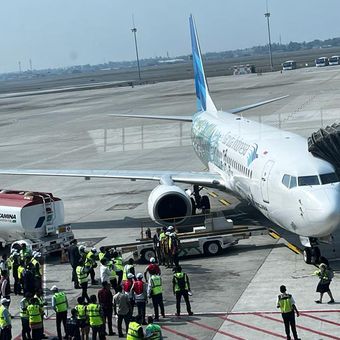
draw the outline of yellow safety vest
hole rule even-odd
[[[138,334],[139,329],[142,327],[141,325],[134,321],[133,321],[129,323],[129,326],[126,340],[143,339]]]
[[[115,279],[117,275],[115,269],[115,265],[110,261],[108,265],[110,272],[110,280],[114,279],[114,277]]]
[[[281,310],[281,313],[288,313],[292,311],[293,309],[293,307],[291,299],[291,295],[289,294],[283,294],[278,296],[278,303]]]
[[[83,305],[79,304],[75,306],[75,308],[77,312],[77,319],[80,320],[85,320],[86,318],[86,309],[87,309],[86,305]]]
[[[78,281],[80,284],[83,283],[88,282],[88,273],[85,272],[85,267],[79,266],[76,267],[76,272],[78,280]]]
[[[32,304],[27,307],[27,311],[29,318],[29,322],[30,324],[41,323],[42,321],[41,309],[40,305],[32,305]]]
[[[24,267],[20,265],[19,267],[18,265],[18,278],[21,279],[22,279],[22,275],[25,269]]]
[[[87,314],[89,318],[90,327],[91,326],[99,326],[103,324],[103,320],[101,315],[100,312],[100,306],[101,305],[92,303],[88,305],[86,311],[87,309]]]
[[[25,298],[23,298],[20,303],[20,317],[23,318],[28,318],[27,308],[29,304],[28,300]]]
[[[98,258],[100,262],[105,256],[107,254],[104,252],[99,252]]]
[[[0,307],[0,328],[2,329],[11,324],[10,323],[10,322],[8,323],[4,317],[3,313],[6,308],[2,305]],[[11,316],[9,314],[9,320],[11,320]]]
[[[31,263],[33,264],[34,268],[34,273],[36,277],[41,277],[42,275],[42,271],[40,263],[34,258],[32,258]],[[36,267],[37,264],[40,266],[38,267],[39,269],[37,272]]]
[[[67,301],[66,294],[63,292],[58,292],[54,294],[55,302],[55,306],[56,312],[62,312],[67,311]]]
[[[157,295],[162,293],[163,292],[162,283],[161,277],[158,275],[152,275],[150,279],[151,281],[151,288],[152,286],[151,294],[153,295]]]
[[[184,289],[187,290],[188,290],[188,286],[187,277],[184,272],[178,272],[180,273],[176,273],[174,274],[175,282],[175,292],[182,291],[181,287],[179,287],[178,283],[178,279],[180,279],[184,278],[185,282],[185,286]]]
[[[115,258],[114,259],[115,263],[115,267],[116,271],[123,271],[124,268],[123,263],[122,257],[118,256]]]
[[[133,265],[128,264],[124,266],[123,272],[123,276],[122,280],[124,281],[127,280],[127,275],[130,271],[131,268],[133,268]]]

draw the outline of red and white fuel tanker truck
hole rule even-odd
[[[62,200],[54,196],[50,193],[13,190],[6,190],[4,189],[0,191],[0,242],[3,247],[10,244],[15,247],[25,242],[30,249],[39,251],[45,254],[60,250],[65,247],[67,247],[74,238],[70,225],[64,223],[64,208]]]

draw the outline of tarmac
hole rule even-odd
[[[41,93],[22,96],[7,96],[0,99],[0,128],[1,168],[88,169],[203,170],[203,166],[193,152],[190,139],[190,124],[115,118],[108,115],[112,113],[157,114],[187,114],[196,110],[193,81],[185,80],[133,87],[88,89],[80,91]],[[301,315],[297,320],[299,336],[303,339],[340,339],[340,299],[338,295],[340,284],[338,245],[323,247],[323,252],[331,261],[331,266],[337,271],[331,286],[336,303],[328,306],[326,295],[323,305],[314,304],[319,295],[315,292],[318,279],[312,275],[316,267],[304,263],[301,254],[297,254],[285,246],[285,242],[263,235],[244,240],[216,257],[197,257],[182,259],[181,264],[190,277],[193,295],[191,299],[194,316],[186,316],[184,303],[181,318],[175,317],[175,299],[171,291],[172,273],[170,269],[162,269],[163,273],[166,318],[160,321],[165,339],[262,339],[285,338],[283,322],[275,306],[280,284],[285,284],[295,299]],[[284,72],[210,78],[209,83],[212,97],[217,107],[225,110],[263,100],[288,94],[289,98],[243,113],[249,118],[271,124],[307,137],[319,128],[338,121],[340,116],[340,67],[328,67],[323,69],[310,68]],[[87,182],[79,178],[53,178],[18,176],[1,176],[2,188],[51,192],[64,200],[66,221],[72,223],[76,237],[88,246],[97,246],[129,242],[140,237],[140,224],[154,226],[147,218],[147,199],[150,192],[158,183],[95,179]],[[70,265],[59,263],[59,258],[48,258],[45,273],[45,290],[55,284],[66,292],[72,307],[80,291],[72,289]],[[226,215],[234,216],[238,223],[271,224],[252,212],[246,214],[235,199],[221,192],[217,192],[217,197],[211,199],[213,209],[225,211]],[[13,316],[13,334],[18,340],[21,327],[18,306],[19,296],[13,296],[10,309]],[[46,334],[52,337],[56,334],[54,315],[49,309],[45,325]],[[280,234],[299,247],[296,238],[279,230]],[[137,265],[137,272],[144,271],[145,265]],[[99,287],[91,287],[90,292],[95,293]],[[147,313],[152,313],[150,302]]]

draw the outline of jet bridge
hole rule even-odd
[[[312,153],[316,157],[326,160],[334,166],[339,177],[340,175],[340,123],[335,123],[330,126],[325,127],[320,129],[312,134],[308,139],[308,151]]]

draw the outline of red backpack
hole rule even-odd
[[[132,286],[133,282],[132,280],[125,280],[123,283],[123,290],[127,293],[129,293]]]
[[[134,282],[134,286],[133,291],[134,289],[135,294],[139,295],[143,293],[143,288],[144,284],[142,280],[139,280]]]

